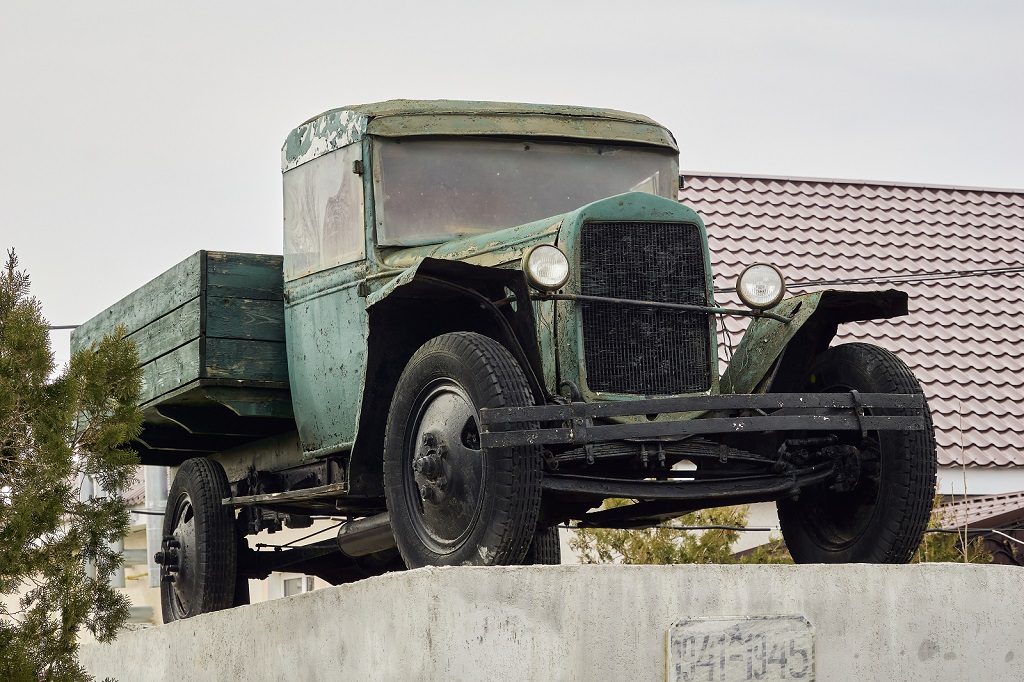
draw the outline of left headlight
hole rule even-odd
[[[748,267],[738,276],[736,287],[737,293],[744,304],[754,309],[762,310],[774,307],[781,301],[785,293],[785,283],[780,270],[774,266],[767,264],[755,264]]]
[[[565,285],[569,277],[569,262],[564,253],[554,246],[546,244],[541,244],[532,248],[524,254],[522,268],[529,285],[543,291],[554,291]]]

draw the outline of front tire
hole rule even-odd
[[[427,342],[411,358],[398,383],[389,412],[385,441],[384,470],[385,495],[398,548],[407,568],[434,565],[512,565],[522,560],[532,539],[540,506],[542,457],[537,446],[480,449],[478,428],[480,407],[531,406],[534,400],[525,376],[510,352],[494,340],[476,333],[460,332],[442,335]]]
[[[203,458],[194,458],[184,462],[179,469],[170,488],[163,526],[163,547],[156,560],[161,564],[161,604],[164,623],[230,607],[234,603],[237,565],[237,542],[232,511],[220,503],[223,498],[230,496],[230,490],[224,470],[217,462]]]
[[[797,563],[907,563],[920,544],[930,515],[936,476],[936,447],[931,419],[926,405],[924,412],[926,424],[923,431],[871,431],[863,441],[859,433],[845,437],[843,442],[856,446],[861,452],[860,477],[855,487],[847,492],[831,491],[828,483],[803,490],[797,500],[780,500],[777,504],[781,530],[789,551]],[[834,393],[855,390],[864,393],[922,394],[921,387],[908,367],[889,351],[869,344],[853,343],[829,348],[814,364],[807,389],[814,392]],[[875,410],[875,414],[910,414],[909,410]]]
[[[552,527],[538,527],[531,543],[521,564],[528,565],[561,565],[561,555],[559,531],[558,526]]]

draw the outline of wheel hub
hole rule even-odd
[[[180,541],[172,535],[164,537],[161,544],[161,550],[154,555],[154,561],[161,566],[161,574],[163,582],[175,582],[177,573],[179,572],[180,566],[179,562],[180,558],[179,551],[180,546]]]
[[[174,518],[176,522],[171,535],[164,536],[161,545],[161,550],[154,555],[154,559],[161,567],[161,580],[172,584],[171,588],[178,607],[183,614],[188,614],[192,597],[196,592],[197,588],[195,571],[192,565],[196,550],[196,540],[194,510],[190,498],[185,494],[175,506]]]
[[[411,473],[408,490],[411,500],[420,511],[416,520],[417,532],[425,543],[439,553],[451,552],[472,528],[478,514],[484,475],[483,455],[472,435],[476,433],[476,411],[462,387],[449,382],[438,382],[423,392],[414,413],[415,429],[409,442],[410,456],[406,461]]]
[[[448,482],[446,462],[449,452],[448,447],[437,432],[431,431],[423,434],[420,445],[414,457],[412,465],[415,473],[414,477],[419,487],[421,499],[426,503],[437,504],[442,502],[448,486]]]
[[[861,453],[856,447],[849,445],[838,445],[823,449],[823,453],[835,462],[836,477],[829,489],[835,492],[851,492],[857,487],[861,477]]]

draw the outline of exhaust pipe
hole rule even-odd
[[[341,526],[338,533],[337,542],[340,551],[351,558],[359,557],[395,548],[396,544],[390,521],[389,514],[385,512],[371,517],[367,517],[348,522]]]

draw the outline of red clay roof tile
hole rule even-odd
[[[716,294],[719,303],[733,308],[741,305],[731,289],[737,274],[748,264],[762,260],[781,266],[794,293],[824,288],[871,289],[896,288],[909,292],[911,315],[895,320],[844,325],[836,342],[870,341],[898,352],[921,380],[935,420],[940,465],[960,463],[962,442],[967,463],[984,466],[1024,465],[1024,299],[1024,191],[910,185],[803,178],[748,177],[684,172],[685,182],[679,200],[700,212],[707,226],[717,287],[726,290]],[[877,281],[813,287],[809,281],[872,277]],[[725,326],[737,344],[747,320],[727,317]],[[987,271],[917,281],[922,272]],[[724,364],[730,337],[722,333],[719,352]],[[1012,272],[986,272],[1002,268]]]

